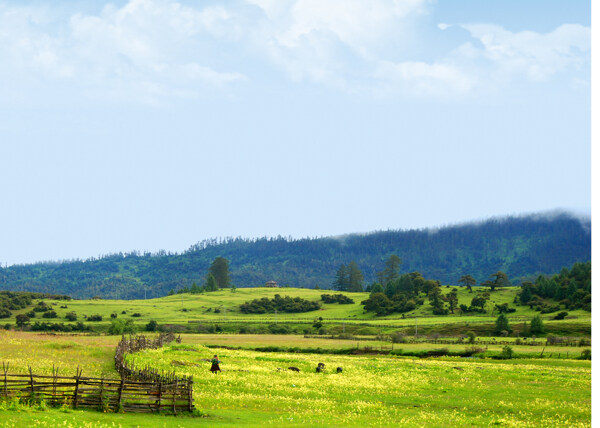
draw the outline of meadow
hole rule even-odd
[[[0,402],[0,427],[30,426],[183,426],[416,426],[582,426],[591,426],[591,361],[579,359],[587,347],[546,344],[546,338],[487,337],[498,313],[431,316],[427,304],[408,314],[380,317],[364,312],[360,302],[368,297],[367,293],[343,293],[356,302],[348,305],[324,304],[319,311],[296,314],[242,314],[239,305],[250,300],[280,294],[317,301],[326,290],[264,289],[224,290],[200,294],[182,294],[147,300],[122,301],[98,300],[45,301],[57,312],[57,319],[33,318],[31,321],[67,322],[66,313],[73,312],[94,331],[86,333],[41,333],[15,330],[15,316],[32,308],[17,310],[6,321],[12,329],[0,329],[0,361],[10,364],[11,373],[26,373],[30,365],[35,374],[50,374],[55,366],[63,376],[73,375],[78,365],[86,376],[118,377],[114,369],[114,350],[120,336],[105,334],[114,318],[131,320],[140,332],[151,319],[161,328],[181,329],[183,343],[128,356],[135,363],[195,377],[194,397],[197,413],[182,416],[103,413],[65,408],[51,409],[42,404],[31,407],[14,402]],[[552,321],[554,314],[541,314],[548,330],[589,340],[591,325],[591,313],[571,310],[567,319]],[[418,354],[443,348],[457,355],[473,345],[483,350],[469,358],[450,356],[417,359]],[[515,328],[540,313],[518,305],[508,318]],[[492,304],[512,303],[518,289],[510,288],[491,293]],[[221,374],[211,375],[206,359],[217,353],[223,361]],[[513,359],[499,360],[507,342],[513,348]],[[474,294],[459,288],[459,303],[469,302]],[[288,334],[264,334],[274,327],[290,326]],[[400,332],[405,336],[405,343],[391,343],[389,337]],[[476,331],[475,344],[468,344],[463,334],[467,331]],[[260,334],[237,334],[241,328],[252,328]],[[325,374],[314,372],[318,362],[326,364]],[[319,332],[313,326],[317,319],[324,325]],[[87,321],[93,315],[102,315],[102,321]],[[300,368],[300,373],[286,370],[291,366]],[[209,327],[213,334],[197,334]]]
[[[239,288],[232,291],[228,289],[198,294],[181,294],[146,300],[104,300],[100,299],[61,301],[45,300],[57,314],[57,318],[47,319],[36,317],[31,322],[68,322],[66,315],[71,312],[77,313],[77,321],[82,321],[96,331],[106,331],[114,317],[133,321],[138,330],[143,330],[146,323],[153,319],[160,325],[175,326],[185,332],[201,332],[202,326],[219,325],[223,332],[237,332],[241,325],[256,326],[259,333],[267,333],[266,326],[276,323],[293,326],[296,333],[314,333],[312,326],[315,318],[322,318],[326,330],[340,332],[348,330],[355,334],[373,335],[382,332],[389,333],[399,329],[411,334],[417,328],[424,334],[439,333],[446,335],[456,335],[473,329],[478,335],[488,334],[498,314],[493,305],[507,303],[517,311],[506,316],[515,325],[524,323],[539,313],[526,306],[516,306],[513,302],[520,288],[510,287],[490,293],[489,312],[482,314],[451,314],[444,316],[433,316],[428,303],[408,313],[379,317],[371,312],[366,313],[360,303],[369,297],[369,293],[342,293],[355,301],[351,304],[323,304],[320,310],[303,313],[267,314],[242,314],[238,306],[252,299],[271,298],[276,294],[319,301],[322,294],[333,292],[329,290],[283,288],[276,289],[262,288]],[[583,310],[573,310],[566,319],[554,321],[554,313],[541,315],[551,333],[567,336],[591,335],[591,313]],[[468,304],[481,287],[474,287],[475,293],[470,293],[463,287],[458,287],[459,304]],[[13,325],[17,315],[29,312],[30,308],[14,311],[10,318],[1,321]],[[92,315],[101,315],[102,321],[86,321]],[[452,289],[443,287],[444,294]]]
[[[257,352],[250,349],[207,348],[208,344],[247,346],[284,345],[302,347],[314,347],[323,342],[334,348],[350,346],[352,341],[311,339],[297,336],[205,335],[184,335],[182,344],[174,344],[162,349],[145,351],[127,357],[137,364],[149,364],[157,368],[195,376],[194,398],[198,413],[191,416],[112,414],[79,410],[19,407],[14,404],[0,404],[0,426],[186,426],[371,426],[590,426],[591,404],[591,361],[571,359],[530,359],[494,360],[487,358],[466,358],[448,357],[425,359],[376,355],[338,355],[279,352]],[[46,335],[21,332],[1,332],[0,360],[11,363],[11,371],[25,372],[30,364],[37,373],[50,373],[54,364],[63,374],[69,374],[78,365],[84,368],[84,375],[115,375],[112,356],[118,336]],[[210,374],[206,360],[216,353],[220,356],[223,372],[217,375]],[[326,365],[325,373],[315,373],[319,361]],[[286,370],[289,366],[299,367],[299,373]],[[342,374],[335,371],[338,366],[343,368]]]

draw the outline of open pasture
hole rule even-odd
[[[196,406],[209,414],[211,419],[225,423],[235,413],[244,426],[256,423],[281,425],[340,426],[487,426],[491,424],[506,426],[589,426],[591,390],[590,363],[581,361],[538,364],[534,359],[515,364],[496,361],[483,362],[448,358],[443,360],[421,360],[389,357],[271,353],[266,354],[242,350],[208,349],[200,345],[181,345],[131,355],[132,359],[141,364],[151,363],[164,368],[172,368],[175,360],[178,374],[194,375]],[[201,360],[217,352],[222,360],[223,373],[215,376],[208,372],[208,365]],[[316,373],[315,368],[320,361],[326,365],[326,373]],[[289,366],[299,367],[299,373],[287,370]],[[342,373],[335,372],[338,365],[344,369]]]
[[[283,296],[298,297],[319,302],[321,294],[337,292],[330,290],[298,289],[291,288],[239,288],[233,292],[228,289],[198,294],[181,294],[146,300],[99,300],[46,301],[57,314],[57,318],[47,319],[38,316],[30,322],[68,322],[65,315],[75,311],[77,319],[96,330],[107,330],[113,318],[133,321],[139,330],[152,319],[160,325],[170,324],[187,327],[191,331],[197,331],[198,323],[228,325],[232,326],[242,323],[252,323],[265,326],[274,323],[303,325],[304,329],[312,330],[314,318],[323,318],[325,328],[340,328],[344,325],[355,329],[366,328],[365,334],[377,334],[381,328],[389,331],[396,328],[413,329],[417,326],[425,333],[437,330],[450,335],[493,324],[498,315],[497,311],[484,314],[450,314],[446,316],[433,316],[428,303],[408,313],[378,317],[373,313],[365,313],[361,302],[368,297],[368,293],[341,293],[354,300],[354,304],[323,304],[320,310],[302,313],[256,314],[244,314],[239,311],[239,304],[264,297],[271,298],[276,294]],[[569,318],[559,321],[553,321],[554,313],[540,315],[547,325],[560,335],[572,335],[587,334],[591,321],[591,313],[581,310],[569,311]],[[511,287],[491,292],[489,305],[508,303],[517,310],[507,316],[513,324],[527,322],[538,313],[526,306],[515,306],[513,302],[519,287]],[[474,292],[470,293],[463,287],[458,287],[459,304],[469,305],[471,300],[482,287],[474,287]],[[31,308],[13,311],[11,318],[7,318],[2,322],[14,325],[16,315],[29,312]],[[102,315],[102,321],[88,321],[87,316]],[[443,292],[447,294],[452,288],[442,287]]]
[[[278,352],[265,353],[248,350],[208,349],[203,344],[250,347],[267,346],[322,347],[345,348],[353,345],[354,341],[313,339],[299,336],[263,335],[184,335],[182,344],[135,354],[129,357],[141,365],[148,363],[157,368],[193,376],[195,406],[204,416],[175,418],[166,416],[117,414],[54,409],[39,411],[30,408],[20,411],[8,410],[6,404],[0,411],[0,426],[114,426],[234,426],[301,426],[487,426],[492,424],[506,426],[590,426],[591,402],[591,365],[589,361],[544,359],[524,359],[503,361],[458,358],[420,359],[393,356],[302,354]],[[42,335],[16,332],[3,332],[1,337],[0,360],[10,362],[15,371],[25,372],[29,364],[39,373],[50,373],[54,363],[66,375],[80,365],[88,376],[114,373],[113,352],[119,338],[115,336]],[[207,359],[216,353],[221,357],[223,373],[216,375],[209,374]],[[318,361],[326,365],[326,373],[314,373]],[[299,373],[286,370],[289,366],[299,367]],[[413,344],[423,349],[430,344]],[[408,344],[396,344],[407,351]],[[335,370],[340,365],[344,371],[338,374]],[[521,347],[514,346],[515,352],[521,352]]]

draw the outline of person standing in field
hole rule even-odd
[[[212,373],[216,374],[221,371],[219,364],[220,364],[220,360],[219,360],[217,355],[213,355],[215,356],[211,359],[211,365],[212,363],[210,370]]]

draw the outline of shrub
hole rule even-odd
[[[465,348],[465,354],[468,356],[472,356],[472,355],[484,353],[486,350],[487,349],[480,347],[476,346],[473,346]]]
[[[333,303],[346,304],[350,304],[354,303],[354,300],[342,294],[332,294],[334,295],[326,294],[322,294],[321,296],[321,300],[325,303]]]
[[[54,310],[50,310],[45,312],[44,312],[42,316],[44,318],[57,318],[57,314]]]
[[[140,313],[136,313],[138,312],[134,313],[130,316],[135,317],[140,317],[143,315]]]
[[[16,316],[16,325],[21,328],[28,323],[29,323],[30,320],[28,316],[23,314],[20,314]]]
[[[132,320],[113,319],[110,326],[108,330],[109,334],[114,335],[121,335],[125,333],[135,333],[135,328]]]
[[[76,321],[77,319],[77,314],[73,311],[68,313],[65,316],[66,319],[70,321]]]
[[[406,343],[406,338],[402,333],[398,332],[396,334],[392,335],[392,343]]]
[[[578,343],[579,348],[580,347],[585,346],[589,346],[591,345],[591,341],[590,340],[585,338],[581,338]]]
[[[158,324],[155,320],[151,320],[146,326],[145,330],[151,332],[153,332],[157,330]]]
[[[501,359],[512,359],[514,353],[512,347],[508,345],[504,346],[500,356]]]
[[[287,326],[279,324],[270,324],[268,328],[270,333],[275,334],[289,334],[291,330]]]
[[[591,360],[591,349],[584,349],[581,353],[579,359],[584,360]]]
[[[88,321],[93,321],[95,322],[102,321],[103,318],[102,315],[96,314],[97,315],[92,315],[88,317],[87,318]]]
[[[34,312],[33,310],[26,313],[26,315],[30,318],[35,318],[36,314],[36,312]]]
[[[532,318],[530,325],[530,331],[532,335],[536,335],[545,333],[545,328],[542,321],[540,316],[538,315],[537,315]]]
[[[12,312],[5,308],[0,308],[0,318],[8,318],[12,316]]]
[[[320,309],[320,303],[306,300],[299,297],[292,298],[288,296],[282,298],[278,293],[272,299],[264,298],[251,300],[239,306],[242,313],[257,313],[261,314],[266,313],[273,313],[276,311],[282,313],[297,313],[313,311]]]
[[[553,319],[556,320],[561,320],[568,316],[568,312],[562,311],[555,315]]]
[[[468,343],[473,344],[475,343],[476,334],[472,331],[466,332],[467,338]]]

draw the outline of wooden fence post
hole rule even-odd
[[[118,392],[118,398],[116,411],[117,411],[121,408],[122,396],[122,391],[124,386],[124,382],[125,380],[122,376]]]
[[[176,415],[176,401],[177,391],[178,385],[177,378],[175,378],[175,386],[173,394],[173,414]]]
[[[56,405],[57,398],[56,395],[57,381],[58,369],[57,367],[55,368],[53,363],[53,368],[52,372],[53,376],[53,389],[52,404],[55,405]]]
[[[6,397],[8,396],[7,391],[7,372],[9,367],[9,363],[5,364],[3,361],[4,380],[4,396]]]
[[[30,383],[31,392],[30,397],[30,401],[33,402],[34,398],[34,382],[33,378],[32,371],[31,367],[29,365]]]
[[[193,394],[192,388],[193,382],[193,378],[190,376],[188,379],[187,390],[188,388],[188,411],[191,412],[193,411]]]
[[[160,378],[159,382],[158,399],[158,411],[159,413],[161,409],[162,391],[162,378]]]
[[[82,370],[80,371],[79,367],[77,367],[76,372],[75,386],[73,404],[74,408],[77,409],[78,405],[78,404],[79,383]]]
[[[104,411],[103,394],[104,378],[101,378],[100,388],[99,397],[99,409],[100,411]]]

